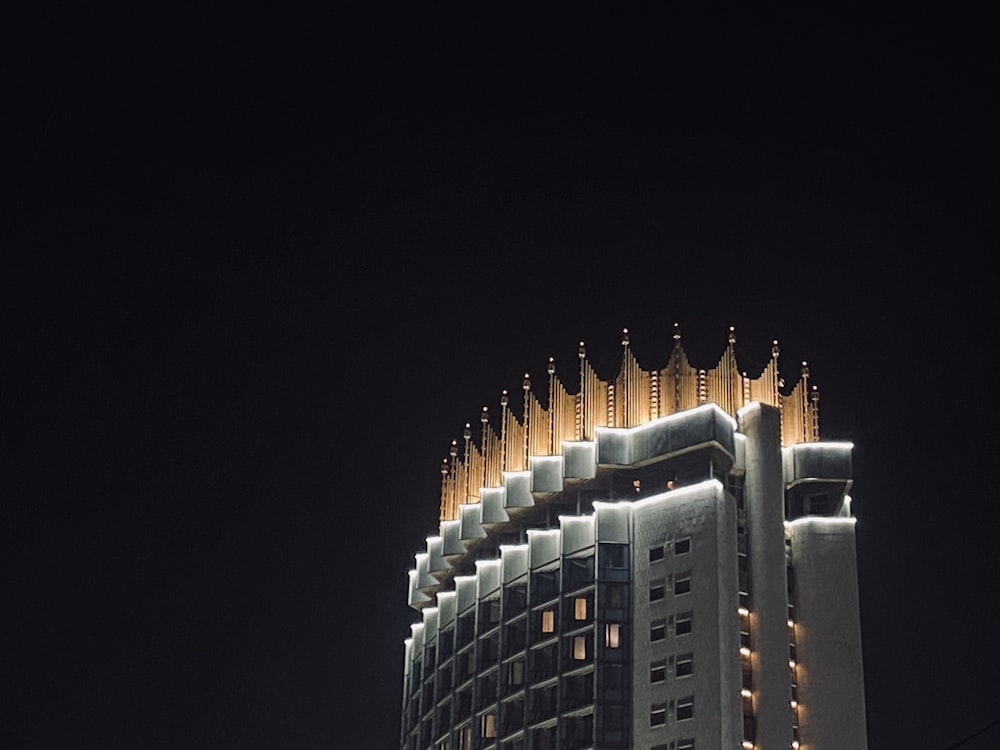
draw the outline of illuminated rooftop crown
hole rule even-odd
[[[460,452],[457,440],[452,442],[449,457],[442,462],[441,521],[457,519],[460,505],[478,503],[481,487],[501,487],[503,472],[527,470],[530,456],[561,455],[563,442],[592,440],[596,427],[632,427],[707,403],[714,403],[735,418],[737,410],[755,401],[780,409],[782,445],[819,441],[817,388],[808,384],[809,374],[806,362],[802,362],[799,380],[787,395],[780,390],[785,386],[778,373],[778,341],[772,341],[771,358],[756,379],[737,369],[734,326],[729,328],[728,343],[715,367],[706,370],[692,367],[680,343],[679,325],[674,323],[674,347],[663,369],[643,370],[631,350],[628,329],[622,329],[623,354],[618,373],[610,380],[602,380],[588,361],[583,341],[579,347],[579,390],[570,394],[555,372],[554,359],[548,359],[548,404],[544,407],[534,393],[528,372],[523,375],[523,408],[520,417],[510,407],[507,390],[501,391],[499,432],[491,425],[488,407],[483,406],[479,446],[474,443],[471,424],[465,423],[464,449]]]

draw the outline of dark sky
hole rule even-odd
[[[696,366],[714,367],[731,324],[746,368],[762,365],[777,337],[786,380],[807,360],[821,395],[821,434],[856,443],[854,488],[870,748],[979,749],[1000,745],[998,728],[961,742],[1000,719],[996,450],[996,62],[971,19],[940,27],[930,17],[856,23],[820,14],[735,28],[681,53],[682,29],[649,43],[614,34],[495,45],[472,33],[438,36],[374,34],[370,26],[290,36],[144,33],[106,43],[40,46],[10,62],[13,135],[7,140],[4,203],[6,362],[16,379],[5,390],[4,571],[8,580],[5,745],[18,748],[355,748],[390,750],[397,745],[403,640],[417,614],[406,607],[406,572],[437,524],[439,463],[462,428],[528,372],[541,384],[549,355],[571,381],[580,339],[603,378],[615,375],[623,326],[646,370],[664,364],[675,320]]]

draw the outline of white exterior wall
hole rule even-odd
[[[712,480],[632,503],[633,631],[633,747],[644,748],[685,738],[696,738],[699,750],[738,748],[742,737],[737,599],[736,518],[734,503],[718,482]],[[694,697],[694,718],[677,722],[674,710],[668,710],[666,725],[650,727],[650,713],[652,704],[677,701],[688,696]],[[688,611],[692,612],[692,633],[678,636],[668,623],[666,639],[652,643],[650,639],[651,623]],[[693,653],[693,674],[676,678],[670,659],[686,653]],[[650,682],[651,663],[668,659],[667,680],[656,684]],[[689,572],[691,576],[691,593],[675,595],[671,585],[674,579]],[[648,600],[651,583],[663,579],[667,587],[664,599],[652,603]],[[689,536],[692,542],[689,554],[675,555],[672,543]],[[650,563],[649,548],[666,544],[663,559]]]
[[[792,739],[791,676],[789,664],[788,605],[784,528],[784,490],[780,436],[780,416],[776,408],[754,403],[740,411],[741,430],[746,436],[746,470],[743,489],[747,515],[751,585],[750,628],[754,685],[752,690],[756,723],[755,747],[761,750],[784,750],[790,747]]]
[[[802,750],[846,749],[867,750],[867,744],[854,519],[807,517],[789,523],[795,581],[795,594],[798,691],[801,745]]]

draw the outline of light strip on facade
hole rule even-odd
[[[836,527],[841,526],[854,526],[857,521],[857,517],[831,516],[804,516],[788,521],[784,521],[784,525],[787,530],[794,526],[810,524],[817,524]]]

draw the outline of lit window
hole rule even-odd
[[[679,595],[689,593],[691,590],[691,577],[689,573],[681,574],[676,580],[675,578],[673,590],[675,595]]]
[[[663,545],[658,545],[649,549],[649,561],[654,562],[663,559],[664,555],[664,549]]]
[[[579,597],[575,599],[574,616],[576,620],[587,620],[587,599],[584,597]]]
[[[481,720],[482,736],[486,738],[495,738],[497,735],[497,718],[495,713],[489,713],[482,716]]]
[[[605,645],[609,648],[619,648],[621,644],[621,625],[616,623],[610,623],[605,625]]]
[[[691,540],[689,536],[687,538],[676,540],[674,544],[674,554],[679,555],[689,553],[691,549]]]
[[[655,581],[650,585],[650,602],[661,600],[665,597],[665,584],[663,580]]]
[[[681,635],[691,633],[692,629],[692,616],[691,612],[687,612],[683,613],[679,613],[676,617],[675,624],[675,635]]]
[[[458,745],[458,750],[472,750],[472,730],[471,726],[466,725],[459,730]]]
[[[541,632],[546,633],[553,633],[555,630],[555,614],[554,610],[546,610],[542,612],[541,628]]]
[[[652,663],[650,667],[650,683],[657,683],[665,681],[666,677],[666,660],[660,660]]]
[[[587,657],[586,650],[586,636],[575,636],[573,640],[573,660],[585,660]]]
[[[659,703],[651,705],[650,722],[650,726],[660,726],[665,725],[666,721],[667,707],[667,703]]]
[[[678,700],[676,707],[676,716],[677,720],[684,720],[693,718],[693,697],[689,696]]]
[[[675,665],[675,677],[681,677],[691,675],[693,671],[693,658],[692,654],[684,654],[679,656],[678,655]]]
[[[650,630],[650,638],[651,642],[664,640],[666,636],[666,622],[663,620],[659,620],[651,623]]]

